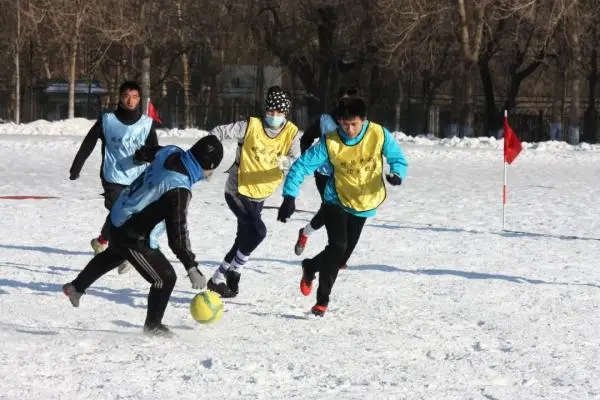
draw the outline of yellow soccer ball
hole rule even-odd
[[[223,314],[224,307],[220,296],[215,292],[208,290],[197,294],[192,300],[190,304],[190,312],[194,320],[200,323],[205,324],[215,323],[219,321]]]

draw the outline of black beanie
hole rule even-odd
[[[286,114],[290,111],[291,105],[291,97],[288,91],[285,90],[278,86],[273,86],[269,88],[265,101],[265,107],[266,111],[278,111]]]
[[[212,170],[218,167],[222,160],[223,156],[223,146],[219,139],[214,135],[208,135],[199,140],[191,147],[190,151],[204,170]]]

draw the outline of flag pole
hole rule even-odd
[[[504,139],[503,162],[503,174],[502,209],[502,231],[506,230],[505,229],[505,208],[507,200],[507,166],[505,153],[506,151],[506,139],[507,141],[506,133],[506,129],[504,129]],[[504,113],[504,117],[506,121],[507,118],[507,111],[505,108]]]
[[[503,192],[503,196],[502,217],[502,229],[504,232],[505,228],[505,207],[507,199],[507,165],[505,161],[504,163],[504,177]]]

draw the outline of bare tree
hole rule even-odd
[[[3,0],[0,4],[2,4],[5,13],[2,17],[2,21],[5,31],[3,36],[6,43],[10,43],[10,50],[8,51],[11,55],[13,76],[12,77],[13,88],[12,101],[12,107],[14,122],[19,124],[22,118],[21,114],[22,112],[21,108],[22,98],[21,94],[22,84],[22,51],[28,35],[31,29],[31,22],[25,13],[24,6],[20,0],[12,1]]]
[[[359,71],[371,55],[373,48],[367,46],[369,35],[361,30],[373,6],[367,1],[326,1],[314,0],[284,1],[264,0],[259,2],[256,14],[258,18],[252,26],[257,37],[302,83],[309,99],[315,100],[312,112],[322,112],[330,106],[330,95],[343,74],[348,74],[352,71]]]
[[[16,6],[16,23],[15,54],[14,58],[15,62],[15,123],[20,125],[21,111],[21,107],[20,109],[21,101],[21,95],[20,52],[22,44],[21,25],[21,4],[20,0],[16,0],[15,4]]]
[[[68,53],[68,77],[69,89],[68,112],[68,118],[75,118],[75,108],[77,69],[77,64],[82,38],[87,33],[88,25],[93,21],[97,21],[98,13],[98,3],[82,0],[37,0],[40,8],[46,12],[52,25],[53,30],[67,49]]]
[[[380,46],[380,59],[387,70],[402,72],[407,72],[420,77],[424,109],[421,126],[425,132],[431,132],[435,128],[432,124],[434,120],[431,116],[434,95],[441,89],[442,85],[461,72],[460,65],[462,61],[462,50],[456,38],[457,28],[453,17],[454,9],[450,3],[427,0],[378,0],[374,10],[377,16],[376,31]]]

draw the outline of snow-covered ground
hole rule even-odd
[[[120,277],[115,271],[96,283],[75,310],[61,292],[61,285],[73,279],[92,257],[89,241],[97,233],[105,217],[98,176],[99,145],[77,181],[68,181],[68,169],[82,138],[94,121],[77,120],[50,123],[41,121],[25,125],[0,124],[0,195],[44,195],[58,198],[43,200],[0,200],[0,399],[263,399],[600,399],[600,221],[600,147],[583,144],[575,147],[557,142],[524,145],[525,149],[509,169],[509,203],[507,209],[507,232],[501,232],[502,141],[491,139],[434,139],[396,134],[409,160],[409,177],[400,188],[390,188],[387,201],[367,224],[347,271],[340,272],[327,315],[321,320],[307,315],[315,297],[305,298],[299,293],[300,259],[292,253],[298,229],[310,219],[311,213],[299,212],[286,224],[277,223],[275,209],[263,211],[269,233],[244,270],[239,297],[225,302],[226,314],[216,326],[201,326],[192,320],[187,309],[194,292],[163,237],[162,246],[180,275],[164,320],[179,337],[173,340],[147,338],[141,333],[148,285],[135,271]],[[196,185],[190,211],[190,235],[203,271],[209,276],[231,245],[236,224],[223,199],[224,170],[233,162],[234,141],[225,139],[226,158],[212,180]],[[188,148],[203,131],[160,131],[161,144],[172,143]],[[296,206],[304,210],[316,210],[319,200],[312,178],[308,178]],[[311,237],[305,256],[312,256],[322,249],[326,236],[322,230]],[[277,207],[282,199],[277,194],[266,203]]]

